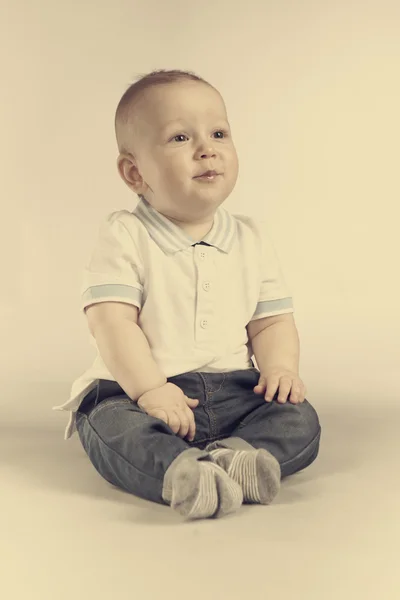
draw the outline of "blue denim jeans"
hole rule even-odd
[[[235,448],[266,448],[280,463],[282,478],[308,467],[317,458],[319,448],[321,429],[317,413],[308,401],[295,405],[288,401],[283,405],[277,402],[279,388],[271,403],[265,402],[264,395],[255,394],[253,388],[258,384],[259,372],[256,368],[221,373],[192,372],[168,378],[168,382],[175,383],[188,397],[199,399],[199,404],[194,410],[196,429],[195,440],[189,442],[175,435],[167,424],[161,420],[150,416],[128,397],[117,382],[103,380],[84,398],[77,412],[77,428],[80,440],[94,467],[106,481],[126,491],[144,499],[164,504],[163,493],[164,476],[171,465],[185,450],[192,449],[191,453],[200,459],[209,455],[205,449],[210,444]]]

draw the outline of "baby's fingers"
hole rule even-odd
[[[167,423],[173,432],[174,434],[178,434],[180,430],[181,426],[181,422],[180,417],[177,413],[173,412],[168,412],[168,419]]]
[[[187,437],[188,441],[193,441],[195,437],[196,429],[195,419],[194,414],[192,410],[188,408],[189,429]]]
[[[180,427],[178,433],[179,437],[184,438],[185,438],[188,433],[189,429],[189,421],[188,417],[184,411],[181,411],[178,416],[180,420]]]
[[[186,396],[184,396],[186,403],[190,408],[194,408],[198,405],[199,401],[198,399],[193,399]]]

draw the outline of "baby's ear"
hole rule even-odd
[[[135,158],[131,154],[127,153],[120,153],[117,159],[117,168],[119,173],[121,177],[128,187],[138,194],[144,193],[147,186],[145,185],[137,167]]]

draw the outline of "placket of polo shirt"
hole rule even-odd
[[[214,317],[214,309],[212,295],[207,302],[204,293],[205,290],[208,294],[212,294],[212,288],[209,281],[201,280],[201,274],[200,279],[197,283],[198,289],[198,297],[201,298],[201,306],[200,311],[204,312],[204,316],[199,316],[199,307],[196,305],[196,321],[195,326],[196,336],[199,346],[203,345],[207,346],[213,342],[216,333],[213,321]],[[212,245],[202,241],[192,245],[193,247],[199,245],[210,246]]]

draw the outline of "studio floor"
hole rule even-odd
[[[363,401],[349,397],[343,402],[315,404],[322,426],[321,448],[317,461],[307,469],[283,481],[280,493],[271,506],[244,505],[237,514],[222,519],[185,522],[168,507],[140,500],[111,486],[100,477],[89,462],[76,435],[69,442],[62,439],[67,415],[50,410],[65,394],[65,387],[36,384],[11,388],[2,406],[0,428],[1,509],[0,516],[1,597],[7,600],[100,600],[112,598],[147,600],[168,600],[178,598],[196,600],[398,600],[400,596],[400,483],[399,478],[400,440],[400,408],[392,401]]]

